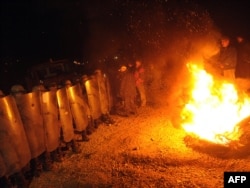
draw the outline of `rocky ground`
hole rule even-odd
[[[223,187],[223,173],[226,171],[250,171],[250,153],[241,151],[242,155],[235,155],[238,151],[213,145],[188,137],[184,130],[177,128],[171,122],[171,110],[173,110],[173,106],[169,104],[168,98],[169,94],[168,91],[159,91],[160,100],[156,99],[154,104],[138,110],[138,115],[134,115],[129,117],[124,117],[113,115],[112,118],[117,122],[112,126],[100,125],[96,131],[90,135],[90,142],[80,142],[81,153],[75,155],[70,151],[64,152],[63,162],[55,163],[52,171],[41,173],[40,177],[35,177],[30,184],[30,188],[93,188],[118,187],[131,188],[162,187],[193,188],[197,187],[210,188],[216,187],[217,188]]]

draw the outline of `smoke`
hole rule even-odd
[[[218,40],[220,36],[220,32],[215,26],[208,12],[201,7],[191,1],[177,1],[173,0],[165,1],[161,0],[145,1],[144,0],[136,1],[129,0],[125,1],[118,0],[110,1],[104,5],[97,0],[87,4],[84,9],[88,22],[86,41],[85,42],[83,52],[91,61],[99,66],[109,67],[103,59],[110,59],[118,53],[122,51],[123,58],[117,64],[124,64],[124,61],[133,61],[136,59],[142,59],[144,65],[148,70],[149,78],[152,82],[152,75],[155,75],[155,80],[159,85],[156,87],[170,87],[176,78],[183,84],[186,74],[181,73],[186,69],[185,66],[188,61],[192,61],[203,62],[204,58],[209,58],[218,51]]]

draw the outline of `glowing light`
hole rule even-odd
[[[192,75],[192,87],[190,93],[190,98],[184,108],[182,112],[183,128],[188,132],[194,134],[203,139],[220,144],[227,144],[231,142],[239,139],[241,135],[239,131],[238,123],[242,120],[246,118],[250,115],[250,99],[246,96],[239,97],[237,91],[232,83],[228,83],[214,80],[213,76],[209,74],[204,70],[197,65],[193,64],[188,64],[188,67]]]

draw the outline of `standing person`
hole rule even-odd
[[[218,61],[222,74],[225,78],[231,80],[229,81],[234,81],[235,79],[235,70],[237,59],[237,53],[236,48],[231,45],[229,37],[222,37],[221,42],[221,46],[220,51],[218,55]]]
[[[118,70],[121,72],[121,77],[120,90],[119,90],[121,98],[122,98],[124,107],[124,114],[121,115],[128,116],[132,113],[132,114],[136,114],[137,112],[135,103],[136,91],[136,86],[134,74],[125,66],[120,66],[122,67]]]
[[[245,90],[250,89],[250,43],[246,41],[244,37],[240,35],[236,37],[237,43],[236,47],[237,51],[237,55],[236,74],[236,78],[237,84],[240,88],[241,89]]]
[[[135,65],[135,70],[134,74],[136,82],[136,87],[140,97],[140,106],[142,107],[146,106],[146,100],[145,83],[145,70],[143,66],[141,61],[140,60],[136,60]]]

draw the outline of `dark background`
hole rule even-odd
[[[48,61],[49,58],[56,59],[61,59],[68,58],[74,60],[87,61],[93,64],[117,53],[121,54],[125,54],[132,57],[137,56],[141,56],[148,46],[159,50],[160,40],[164,39],[161,34],[165,31],[162,26],[164,23],[157,19],[153,20],[153,13],[161,19],[161,13],[164,12],[164,20],[168,20],[168,27],[171,23],[171,19],[176,16],[176,21],[180,20],[184,23],[187,18],[183,16],[180,12],[193,6],[199,7],[195,9],[203,12],[207,11],[214,23],[223,34],[233,37],[238,34],[242,34],[248,37],[250,29],[250,7],[248,1],[242,0],[153,0],[150,1],[142,0],[135,1],[131,0],[109,0],[105,1],[97,0],[29,0],[25,1],[17,0],[2,0],[1,3],[1,76],[1,87],[9,87],[12,83],[17,82],[23,77],[28,67],[35,64]],[[151,36],[156,33],[160,36],[157,38],[152,38]],[[151,27],[159,29],[153,32]],[[141,25],[143,19],[146,25]],[[161,24],[161,27],[157,28]]]

